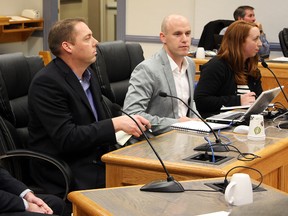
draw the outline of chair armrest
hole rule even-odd
[[[52,164],[58,168],[60,170],[64,177],[66,186],[64,195],[63,200],[66,200],[66,198],[68,194],[70,189],[70,185],[72,178],[72,173],[70,167],[64,161],[58,160],[53,157],[37,152],[29,150],[21,149],[17,149],[19,150],[14,150],[8,151],[4,154],[0,156],[0,160],[7,159],[5,158],[22,157],[30,157],[40,159],[48,162]]]

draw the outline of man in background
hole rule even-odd
[[[238,20],[243,20],[248,22],[255,23],[258,27],[260,31],[260,39],[262,43],[262,46],[258,52],[261,58],[268,58],[270,54],[270,47],[269,43],[266,38],[266,36],[263,30],[262,24],[256,21],[254,9],[252,6],[248,6],[247,5],[243,6],[240,6],[234,11],[233,16],[235,21]],[[228,27],[225,27],[225,28],[221,30],[220,35],[224,35]]]

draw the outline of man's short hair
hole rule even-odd
[[[251,6],[243,5],[245,6],[240,6],[234,11],[233,16],[235,20],[238,20],[239,16],[241,18],[244,18],[246,13],[246,10],[253,10],[255,9]]]

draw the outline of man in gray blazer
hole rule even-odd
[[[168,131],[171,124],[182,121],[192,120],[193,113],[179,100],[167,97],[165,98],[159,96],[160,91],[171,95],[179,97],[193,108],[194,76],[195,78],[195,64],[187,55],[190,48],[191,40],[191,29],[188,19],[180,15],[173,14],[164,18],[161,28],[160,39],[163,44],[162,49],[149,59],[143,61],[135,68],[131,75],[130,81],[123,108],[127,112],[131,114],[138,114],[149,120],[152,125],[153,133],[158,134]]]

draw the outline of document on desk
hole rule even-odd
[[[122,131],[119,131],[115,133],[117,142],[119,145],[124,146],[127,141],[129,140],[132,135],[130,135],[121,130]]]
[[[277,62],[284,63],[288,62],[288,57],[280,57],[272,59],[271,59],[266,62]]]
[[[31,20],[29,18],[18,16],[7,16],[11,18],[10,19],[9,21],[24,21]]]
[[[175,123],[171,125],[171,128],[178,130],[188,131],[192,131],[208,133],[212,131],[210,129],[204,122],[200,121],[197,121],[193,120],[191,121],[181,122]],[[212,129],[213,130],[217,130],[227,128],[231,125],[227,124],[224,124],[208,122],[207,123]]]
[[[230,212],[222,211],[218,211],[220,212],[215,212],[211,213],[198,215],[199,216],[228,216]]]
[[[252,105],[244,105],[240,106],[231,106],[227,107],[223,106],[221,107],[221,111],[233,110],[238,109],[247,109]]]

